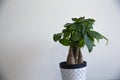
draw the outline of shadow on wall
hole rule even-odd
[[[0,11],[1,9],[1,8],[3,4],[3,0],[0,0]]]
[[[4,76],[1,70],[0,71],[0,80],[5,80]]]
[[[0,7],[2,5],[3,1],[4,0],[0,0]]]
[[[115,0],[116,2],[117,7],[118,5],[119,12],[120,10],[120,0]],[[120,80],[120,71],[118,74],[119,76],[118,75],[117,79]]]
[[[116,0],[116,3],[119,8],[120,8],[120,0]]]
[[[0,0],[0,12],[2,8],[4,3],[6,0]]]
[[[119,73],[118,80],[120,80],[120,71]]]

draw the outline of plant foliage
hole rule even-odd
[[[93,25],[95,21],[95,20],[90,18],[86,19],[84,18],[86,17],[82,17],[78,18],[72,18],[73,23],[66,23],[64,26],[64,28],[61,33],[58,33],[53,35],[53,39],[55,42],[59,41],[62,45],[67,46],[76,46],[81,48],[85,46],[86,45],[88,49],[88,50],[90,53],[95,45],[95,39],[99,42],[100,39],[105,39],[107,42],[108,44],[108,39],[104,36],[96,31],[93,30]]]

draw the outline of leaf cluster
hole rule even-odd
[[[104,39],[107,40],[107,44],[108,43],[108,39],[104,36],[96,31],[93,30],[93,27],[95,20],[90,18],[86,19],[84,18],[86,17],[81,17],[79,18],[72,18],[73,23],[66,23],[64,26],[64,28],[61,33],[58,33],[53,35],[53,39],[55,42],[60,41],[58,42],[65,46],[73,46],[77,47],[76,46],[81,48],[85,46],[86,45],[88,49],[88,50],[90,53],[95,45],[95,39],[99,42],[100,39]]]

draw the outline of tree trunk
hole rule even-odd
[[[79,47],[74,47],[73,50],[73,52],[75,60],[75,64],[78,64],[79,54]]]
[[[69,52],[67,58],[67,64],[79,64],[83,63],[83,59],[82,55],[81,50],[79,47],[75,47],[71,46],[69,48]]]
[[[71,45],[69,48],[69,52],[67,58],[67,64],[75,64],[75,61],[73,51],[73,47]]]
[[[83,62],[83,58],[82,53],[80,47],[79,49],[79,53],[78,60],[78,64],[84,63]]]

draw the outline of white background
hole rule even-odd
[[[86,47],[82,50],[84,57],[84,61],[85,59],[88,63],[87,76],[87,80],[109,80],[120,79],[120,35],[120,0],[0,0],[0,72],[6,80],[61,80],[61,77],[58,63],[61,61],[67,60],[66,59],[68,48],[63,46],[58,43],[53,42],[52,38],[53,34],[59,32],[63,29],[63,25],[68,22],[71,22],[71,18],[74,17],[86,16],[88,18],[93,18],[97,21],[96,22],[94,26],[94,29],[105,35],[109,40],[109,44],[108,46],[104,45],[106,44],[105,40],[101,40],[99,44],[97,42],[96,44],[97,46],[93,49],[92,53],[89,54]]]

